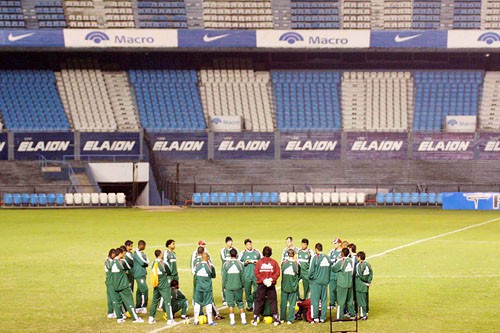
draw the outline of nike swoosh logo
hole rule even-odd
[[[36,33],[32,32],[34,33],[25,34],[23,35],[13,36],[11,32],[8,36],[8,40],[12,42],[18,41],[33,35]]]
[[[412,39],[417,38],[421,36],[422,36],[422,34],[418,34],[418,35],[409,36],[405,37],[400,37],[398,34],[394,39],[394,41],[397,43],[399,43],[411,40]]]
[[[205,34],[203,38],[203,41],[208,43],[211,42],[224,38],[230,35],[228,34],[226,34],[217,36],[209,37],[208,34]]]

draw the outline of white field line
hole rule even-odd
[[[491,278],[495,278],[500,277],[500,274],[487,274],[485,275],[421,275],[417,276],[389,275],[377,275],[377,278],[404,278],[429,279],[437,278],[456,279],[472,279]]]
[[[404,248],[416,245],[432,240],[450,235],[464,231],[498,221],[500,220],[500,218],[496,218],[490,220],[459,229],[434,236],[422,239],[403,245],[390,249],[380,253],[369,256],[367,259],[371,259],[383,256],[390,253]]]
[[[500,220],[500,218],[493,219],[466,227],[445,233],[423,239],[419,240],[400,246],[393,248],[377,254],[371,256],[366,259],[372,259],[377,257],[381,257],[389,253],[408,247],[439,238],[464,231],[491,223]],[[161,327],[151,331],[151,333],[157,333],[186,323],[186,321],[188,325],[191,322],[192,318],[185,321],[176,322],[174,325]],[[498,275],[487,276],[484,275],[480,277],[497,277]],[[178,246],[187,246],[187,244],[175,244]],[[228,307],[224,306],[217,309],[220,310],[219,311]],[[189,246],[193,246],[193,244],[189,244]],[[264,241],[260,241],[260,243]],[[424,276],[421,277],[424,278]]]

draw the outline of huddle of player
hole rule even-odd
[[[328,255],[324,254],[322,244],[317,242],[313,252],[307,239],[302,240],[301,249],[294,246],[292,237],[286,237],[287,245],[281,257],[281,269],[276,260],[272,259],[272,248],[265,246],[262,253],[253,248],[251,239],[244,240],[245,249],[239,253],[233,246],[233,239],[228,236],[225,240],[225,247],[220,250],[222,283],[222,294],[223,304],[229,307],[230,325],[235,326],[235,307],[238,307],[242,325],[247,324],[243,294],[245,292],[246,312],[253,312],[252,326],[258,324],[260,315],[269,315],[275,325],[282,323],[292,324],[296,317],[295,312],[296,303],[300,305],[305,315],[305,319],[314,324],[326,322],[327,289],[330,296],[329,307],[336,307],[336,320],[355,319],[358,308],[360,320],[367,320],[369,309],[369,289],[374,274],[363,252],[356,253],[356,245],[336,238],[333,242],[333,248]],[[108,305],[108,318],[116,318],[118,323],[124,322],[127,313],[134,317],[134,322],[144,322],[136,313],[147,313],[148,291],[146,280],[147,268],[150,264],[144,253],[146,243],[141,240],[134,252],[132,241],[126,241],[124,246],[111,250],[105,264]],[[152,284],[154,288],[153,299],[149,314],[149,323],[154,324],[157,307],[164,308],[167,324],[172,326],[174,313],[182,310],[181,318],[186,319],[188,303],[179,288],[174,240],[167,240],[165,254],[160,250],[155,251],[156,258],[152,265]],[[214,302],[212,281],[217,274],[204,241],[199,241],[197,249],[193,252],[191,260],[191,270],[194,278],[193,282],[194,324],[198,325],[202,314],[206,314],[208,325],[215,326],[212,316],[215,311],[216,319],[222,319],[215,306]],[[281,274],[281,304],[279,315],[276,286]],[[134,307],[132,292],[135,280],[137,284],[136,302]],[[299,293],[299,283],[302,279],[304,292],[302,299]]]

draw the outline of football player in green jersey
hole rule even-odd
[[[210,262],[208,253],[204,252],[202,255],[201,261],[195,266],[195,282],[196,286],[194,292],[194,325],[199,325],[198,319],[199,319],[200,308],[205,307],[206,314],[209,326],[213,326],[217,325],[213,322],[212,315],[213,293],[212,279],[216,277],[215,267]]]
[[[336,273],[332,272],[331,272],[330,276],[329,287],[329,291],[330,301],[329,306],[334,308],[337,302],[336,299],[336,281],[337,277]],[[337,238],[333,241],[333,248],[329,253],[329,258],[331,262],[332,268],[341,254],[342,244],[342,243],[341,239]]]
[[[222,285],[229,308],[230,325],[235,327],[235,320],[234,307],[237,305],[240,310],[240,315],[243,326],[247,324],[244,308],[243,296],[244,276],[243,278],[244,266],[237,258],[237,252],[234,248],[230,250],[230,260],[228,260],[223,264],[222,271]]]
[[[348,316],[350,319],[354,319],[356,315],[353,299],[353,278],[354,266],[351,258],[349,258],[349,249],[343,247],[341,256],[332,268],[332,272],[337,273],[337,300],[338,304],[337,309],[337,315],[336,320],[343,320],[344,310],[347,304]]]
[[[280,318],[282,323],[286,320],[288,325],[293,323],[295,316],[295,307],[297,300],[297,292],[299,288],[299,279],[301,267],[300,266],[295,259],[295,253],[293,249],[288,249],[288,258],[282,264],[281,270],[282,274],[281,291],[281,307]]]
[[[254,272],[255,264],[262,256],[259,250],[253,248],[252,239],[246,239],[244,243],[245,243],[245,250],[241,251],[239,255],[239,259],[244,265],[244,287],[247,306],[247,311],[253,311],[254,301],[257,288],[256,278]]]
[[[304,296],[303,299],[306,299],[310,297],[309,278],[308,276],[309,272],[310,260],[314,255],[314,251],[308,248],[309,243],[308,239],[303,238],[301,244],[301,248],[297,254],[297,260],[300,266],[300,279],[302,279]],[[300,300],[300,292],[298,296]]]
[[[134,282],[133,267],[134,263],[133,258],[134,243],[130,240],[126,240],[124,244],[126,250],[124,256],[124,258],[130,268],[127,272],[127,277],[129,281],[130,287],[133,292],[134,288]]]
[[[359,310],[361,320],[368,320],[369,304],[369,290],[373,277],[373,271],[370,264],[365,261],[366,257],[365,252],[361,251],[357,253],[358,263],[355,269],[355,287],[357,303]]]
[[[233,239],[229,236],[228,235],[225,239],[225,247],[221,249],[220,253],[221,261],[221,266],[223,266],[225,262],[231,259],[230,254],[230,252],[233,248]],[[227,301],[226,303],[223,287],[222,290],[222,297],[223,305],[227,307]]]
[[[315,246],[315,255],[311,260],[309,272],[309,276],[311,292],[311,309],[313,319],[313,323],[325,322],[327,310],[327,287],[330,280],[330,275],[331,265],[328,256],[322,253],[323,247],[321,243],[317,243]],[[319,308],[320,300],[322,306],[321,317],[319,314]]]
[[[138,247],[135,251],[133,257],[134,264],[133,269],[133,275],[135,279],[137,284],[136,299],[136,313],[147,313],[148,295],[148,287],[146,279],[147,273],[146,269],[149,265],[149,261],[143,251],[146,249],[146,243],[143,239],[138,242]]]
[[[114,294],[110,279],[111,271],[111,265],[115,256],[115,250],[114,248],[109,250],[108,255],[104,263],[105,272],[106,274],[106,278],[105,282],[107,294],[107,318],[116,318],[116,314],[114,312],[114,308],[113,304]]]

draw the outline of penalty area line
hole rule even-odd
[[[500,218],[496,218],[490,220],[472,225],[462,228],[430,237],[422,239],[403,245],[396,247],[368,257],[367,259],[371,259],[383,256],[392,252],[408,247],[432,240],[450,235],[464,231],[498,221],[500,220]]]

